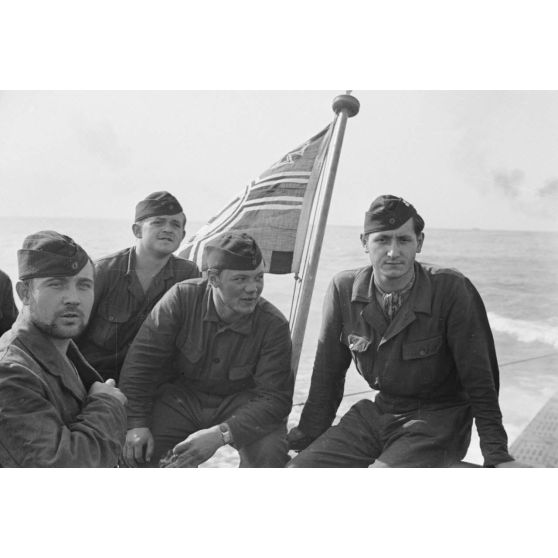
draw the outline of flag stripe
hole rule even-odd
[[[316,188],[316,176],[320,173],[323,162],[323,154],[329,144],[331,127],[331,125],[300,146],[290,152],[252,182],[220,211],[189,240],[180,256],[196,261],[199,267],[204,269],[203,252],[207,243],[227,230],[236,230],[246,232],[254,237],[263,253],[267,268],[273,264],[273,273],[287,273],[293,271],[293,259],[295,248],[301,241],[296,234],[303,228],[300,222],[301,215],[309,215],[307,207],[312,205]]]

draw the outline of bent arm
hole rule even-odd
[[[154,393],[159,381],[163,376],[165,369],[175,352],[175,342],[177,334],[184,322],[181,312],[182,305],[179,299],[179,292],[176,286],[169,290],[155,306],[142,325],[130,347],[121,370],[119,386],[128,399],[128,428],[150,427]]]
[[[255,387],[251,390],[253,397],[247,402],[239,407],[230,418],[226,421],[231,431],[234,443],[238,447],[242,447],[260,438],[269,432],[286,419],[292,407],[292,399],[294,387],[294,375],[291,368],[291,341],[288,323],[283,322],[279,324],[271,324],[263,342],[254,374]]]
[[[343,325],[339,292],[333,280],[329,286],[324,299],[321,330],[314,362],[309,395],[303,410],[298,428],[313,439],[322,434],[332,423],[343,397],[345,379],[351,360],[350,350],[340,340]]]
[[[126,412],[123,404],[115,398],[106,394],[89,395],[83,403],[81,411],[70,424],[66,424],[57,409],[49,399],[44,384],[30,371],[22,367],[13,365],[0,368],[0,464],[10,467],[113,467],[117,465],[126,433]]]
[[[499,378],[499,371],[493,338],[483,302],[475,287],[467,279],[458,284],[452,294],[452,303],[447,325],[448,342],[450,346],[461,382],[469,397],[480,441],[481,450],[485,461],[485,465],[492,466],[512,460],[508,452],[507,436],[502,423],[502,416],[498,400]]]

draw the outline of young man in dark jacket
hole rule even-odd
[[[83,330],[89,317],[94,297],[94,268],[86,252],[70,238],[51,231],[42,231],[26,238],[22,249],[18,251],[19,281],[15,286],[24,306],[12,328],[0,338],[0,466],[5,467],[114,467],[118,462],[126,431],[125,396],[115,386],[114,379],[105,382],[85,360],[72,340]]]
[[[291,409],[294,379],[291,369],[291,342],[288,322],[279,310],[260,296],[263,288],[264,266],[261,251],[249,235],[231,232],[222,235],[206,245],[208,278],[185,281],[172,287],[155,307],[133,342],[122,368],[121,387],[129,400],[128,428],[124,457],[130,467],[147,463],[155,465],[168,454],[162,465],[181,467],[196,467],[211,457],[219,447],[230,443],[239,450],[242,467],[283,467],[287,461],[286,420]],[[175,375],[175,380],[156,388],[170,371]]]
[[[339,273],[330,284],[324,303],[323,320],[314,366],[309,396],[298,426],[289,433],[291,449],[304,450],[288,465],[294,467],[433,467],[448,466],[463,460],[469,445],[474,417],[486,466],[518,466],[509,454],[498,401],[499,374],[493,338],[481,297],[470,281],[456,270],[440,268],[414,261],[424,242],[424,222],[413,206],[401,198],[389,195],[375,199],[365,217],[362,245],[370,258],[371,266]],[[372,388],[379,391],[374,401],[364,399],[355,404],[335,427],[331,425],[343,396],[345,376],[351,360]]]
[[[128,349],[141,325],[155,305],[172,285],[184,280],[200,276],[196,263],[173,256],[184,237],[186,218],[178,200],[165,190],[151,194],[137,204],[132,228],[136,241],[134,246],[95,261],[95,301],[89,325],[84,333],[78,340],[78,345],[83,354],[104,378],[119,378],[120,370]]]

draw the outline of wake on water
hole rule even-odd
[[[526,343],[537,342],[545,343],[557,349],[558,349],[558,327],[548,323],[538,322],[507,318],[492,312],[487,313],[491,327],[493,331],[507,334],[512,336],[518,340]]]

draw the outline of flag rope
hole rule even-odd
[[[499,368],[503,368],[503,367],[517,364],[525,362],[547,358],[553,356],[557,356],[558,352],[555,352],[519,360],[499,364]],[[343,399],[347,398],[352,396],[365,394],[374,392],[375,390],[370,389],[366,390],[344,394]],[[291,406],[294,407],[303,406],[307,401],[303,401],[301,402],[295,403]]]

